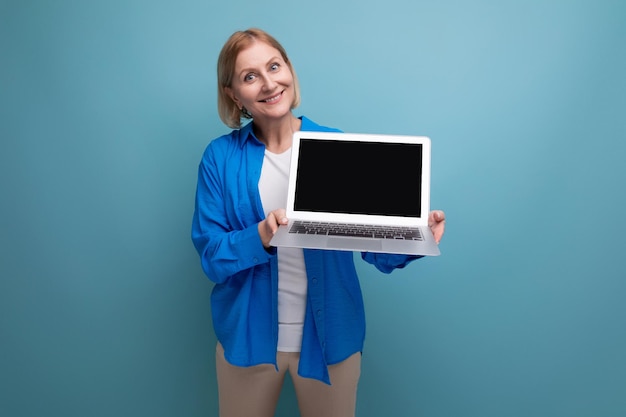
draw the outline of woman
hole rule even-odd
[[[296,118],[291,111],[300,103],[299,86],[295,72],[284,48],[270,35],[258,28],[235,32],[224,45],[218,59],[218,107],[220,117],[233,131],[212,141],[207,147],[200,162],[192,236],[204,271],[215,284],[211,297],[213,321],[217,337],[216,364],[221,416],[273,416],[286,372],[291,374],[302,416],[354,416],[365,329],[363,300],[351,252],[313,250],[270,247],[269,242],[279,226],[287,222],[284,211],[292,135],[296,130],[338,131],[317,124],[305,117]],[[361,257],[384,273],[403,267],[419,257],[388,254],[362,253]],[[432,211],[429,217],[430,227],[438,243],[444,233],[445,219],[443,211]],[[253,120],[242,127],[241,118]]]

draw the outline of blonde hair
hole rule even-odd
[[[232,34],[223,46],[218,58],[217,67],[218,95],[218,112],[221,120],[228,126],[232,128],[241,128],[241,117],[251,118],[250,116],[244,115],[237,105],[227,93],[226,89],[232,87],[232,83],[235,70],[236,59],[241,51],[251,46],[255,41],[264,42],[279,51],[283,59],[290,69],[294,82],[294,100],[291,106],[291,110],[295,108],[300,104],[300,90],[297,76],[284,48],[276,39],[261,29],[255,28],[251,28],[243,31],[238,31]]]

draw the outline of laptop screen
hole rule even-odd
[[[298,166],[295,189],[294,206],[296,211],[329,212],[348,214],[362,214],[388,216],[421,217],[422,173],[422,144],[361,141],[320,140],[302,138],[300,144]]]

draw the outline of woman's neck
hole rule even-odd
[[[279,154],[282,153],[291,147],[293,134],[295,131],[300,130],[301,120],[291,114],[287,117],[276,121],[261,123],[254,121],[253,129],[256,136],[260,141],[264,143],[268,151]]]

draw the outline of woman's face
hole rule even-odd
[[[263,42],[256,41],[249,47],[241,51],[236,59],[235,70],[231,88],[226,88],[227,92],[239,107],[245,107],[253,116],[256,121],[275,119],[283,117],[290,112],[294,99],[294,80],[290,69],[278,50]]]

